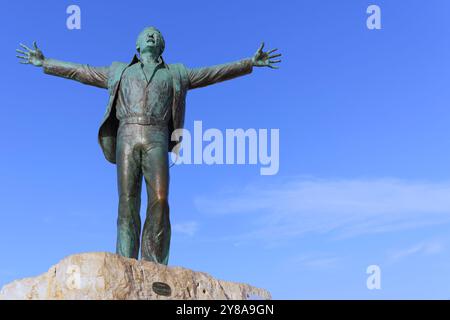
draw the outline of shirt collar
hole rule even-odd
[[[157,67],[164,66],[164,61],[161,55],[158,60]],[[141,57],[137,57],[135,54],[135,56],[140,64],[143,65],[144,65],[144,64],[140,58]]]

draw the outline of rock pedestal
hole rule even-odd
[[[0,292],[0,299],[55,300],[63,299],[74,300],[134,300],[139,299],[148,300],[171,299],[206,299],[244,300],[251,299],[271,299],[270,293],[263,289],[256,288],[246,284],[229,282],[216,279],[205,273],[178,267],[170,267],[150,262],[126,258],[113,254],[112,253],[92,253],[78,254],[67,257],[40,276],[18,280],[4,286]]]

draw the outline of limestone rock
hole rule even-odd
[[[155,263],[125,258],[114,254],[101,252],[71,255],[50,268],[47,272],[39,276],[15,281],[4,286],[0,292],[0,300],[11,299],[34,299],[45,300],[49,299],[90,300],[115,300],[142,299],[147,300],[170,299],[235,299],[239,300],[254,299],[271,299],[270,293],[266,290],[253,287],[249,285],[218,280],[205,273],[194,271],[179,267],[169,267]]]

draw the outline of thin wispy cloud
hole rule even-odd
[[[252,229],[244,234],[236,235],[242,239],[258,239],[270,241],[283,240],[310,234],[330,234],[334,237],[352,237],[360,235],[390,232],[417,228],[450,222],[450,182],[439,183],[410,181],[395,179],[343,179],[337,180],[315,179],[299,177],[291,180],[268,185],[264,184],[250,185],[241,189],[236,188],[232,191],[204,195],[195,199],[196,208],[204,214],[229,215],[237,214],[242,219],[249,218]]]
[[[174,224],[172,227],[172,230],[176,233],[183,234],[189,236],[194,236],[198,230],[198,223],[194,221],[191,221],[187,222]]]
[[[429,240],[431,241],[426,241],[418,243],[412,246],[402,249],[394,251],[389,255],[389,262],[397,262],[404,259],[412,256],[421,255],[432,255],[440,253],[445,250],[445,244],[441,241],[433,240]]]
[[[297,266],[316,270],[319,269],[327,269],[335,267],[335,266],[339,260],[337,257],[325,257],[303,256],[292,260],[292,261],[289,262],[293,265],[297,265]]]

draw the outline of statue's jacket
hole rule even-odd
[[[98,133],[98,140],[104,155],[107,160],[112,163],[116,163],[116,143],[119,121],[116,116],[116,112],[115,105],[122,76],[127,67],[139,62],[138,56],[134,56],[133,60],[129,64],[120,62],[114,62],[108,67],[95,67],[85,64],[79,64],[51,59],[45,59],[43,67],[45,73],[78,81],[85,84],[107,89],[109,92],[109,99],[105,114]],[[166,66],[170,71],[173,81],[173,90],[172,117],[169,123],[169,150],[175,151],[174,148],[181,140],[181,136],[178,137],[178,141],[172,141],[172,133],[178,129],[182,129],[184,124],[185,106],[186,95],[188,90],[205,86],[230,79],[253,72],[251,59],[245,59],[236,62],[201,68],[190,69],[181,64],[171,64]]]

